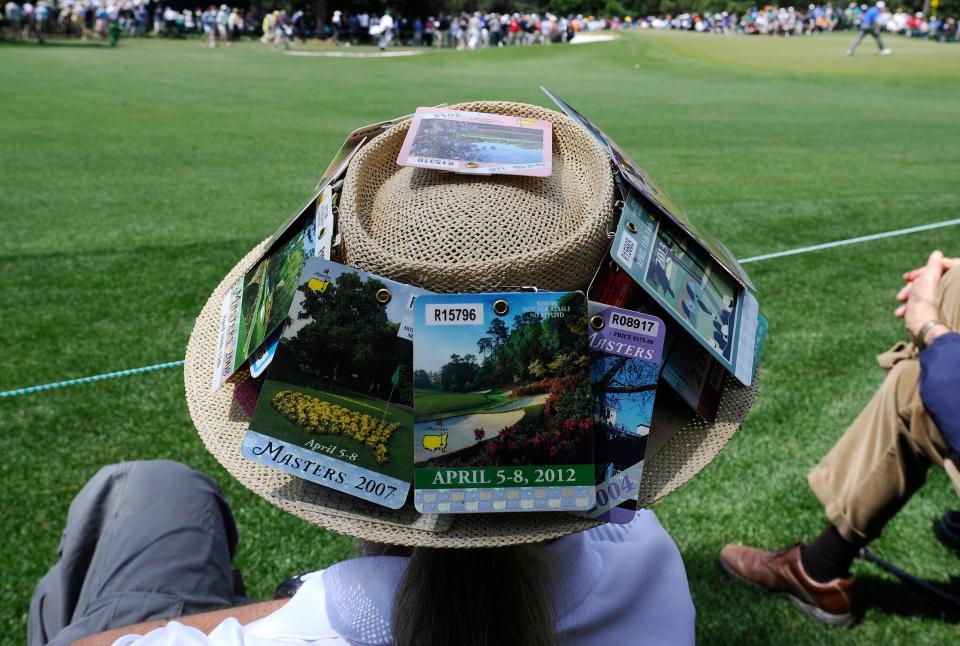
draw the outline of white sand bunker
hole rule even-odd
[[[284,52],[288,55],[306,57],[323,57],[346,58],[378,58],[399,57],[414,56],[423,54],[423,51],[411,50],[401,50],[397,51],[375,52],[358,52],[336,51],[325,52],[313,51],[290,51]]]
[[[587,44],[599,42],[604,42],[616,40],[618,36],[611,34],[579,33],[570,41],[570,44],[578,45],[581,44]]]

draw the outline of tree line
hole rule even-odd
[[[522,383],[570,373],[587,367],[587,337],[585,321],[581,313],[583,307],[583,294],[570,293],[557,300],[557,308],[567,313],[563,316],[544,316],[536,311],[514,315],[510,326],[501,316],[493,318],[486,332],[476,340],[477,353],[454,354],[438,371],[430,372],[421,369],[413,372],[414,387],[463,392],[491,387],[496,385]]]

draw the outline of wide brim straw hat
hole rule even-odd
[[[546,290],[585,290],[608,249],[615,208],[614,174],[607,151],[579,124],[562,114],[533,105],[504,102],[475,102],[449,106],[453,109],[548,120],[553,128],[553,173],[546,178],[499,175],[479,177],[397,166],[396,159],[411,122],[403,120],[362,147],[350,162],[341,191],[338,220],[346,263],[369,272],[439,292],[513,291],[527,285]],[[221,304],[230,287],[256,263],[266,249],[266,240],[249,252],[218,285],[197,318],[186,353],[184,375],[189,412],[205,446],[240,483],[276,506],[325,529],[365,540],[398,545],[453,548],[494,547],[551,540],[595,526],[597,522],[570,513],[556,512],[446,515],[418,514],[410,503],[396,512],[244,459],[240,449],[249,421],[243,398],[255,397],[255,391],[244,386],[241,374],[211,394],[210,383],[216,356]],[[685,405],[656,402],[638,504],[645,507],[678,488],[711,462],[739,427],[753,401],[757,386],[744,387],[727,375],[716,420],[708,424]]]

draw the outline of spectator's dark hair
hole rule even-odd
[[[394,646],[557,646],[554,590],[550,575],[550,568],[541,545],[519,545],[499,548],[455,549],[416,548],[412,550],[409,564],[398,588],[392,613]]]

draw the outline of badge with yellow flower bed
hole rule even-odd
[[[306,262],[275,356],[265,373],[265,381],[241,451],[245,458],[395,510],[404,506],[413,477],[412,437],[413,433],[411,313],[414,299],[429,292],[317,257]]]
[[[414,410],[415,507],[422,513],[462,513],[588,510],[594,503],[593,424],[587,341],[587,310],[585,296],[579,292],[514,292],[487,294],[435,294],[418,297],[414,306]]]

